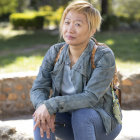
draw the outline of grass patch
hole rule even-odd
[[[4,66],[0,68],[0,73],[8,73],[15,72],[19,72],[23,71],[21,72],[33,71],[37,71],[39,67],[39,63],[40,65],[42,61],[42,56],[38,55],[34,56],[36,55],[32,56],[9,56],[8,59],[3,58],[1,64],[1,65],[5,65]]]
[[[27,32],[22,32],[24,33],[19,35],[17,34],[16,34],[7,38],[6,36],[0,36],[0,50],[3,51],[5,50],[8,51],[15,49],[19,49],[33,47],[34,45],[41,44],[50,44],[50,45],[57,42],[58,38],[58,36],[56,35],[52,35],[48,32],[50,31],[40,31],[32,32],[34,31],[31,31]]]
[[[116,57],[118,59],[121,61],[125,61],[123,62],[129,61],[136,62],[140,62],[140,54],[139,56],[140,50],[140,42],[139,37],[140,39],[140,33],[136,32],[102,32],[104,33],[97,34],[97,40],[102,41],[100,42],[104,42],[113,50]]]
[[[118,70],[122,72],[123,74],[127,75],[129,73],[135,73],[140,72],[140,54],[139,56],[140,50],[140,32],[104,32],[102,33],[97,33],[97,35],[95,35],[96,39],[100,42],[103,42],[107,44],[113,51],[115,55],[116,59],[117,66]]]
[[[8,29],[2,30],[0,27],[0,73],[20,72],[33,71],[39,70],[38,69],[46,52],[49,47],[43,48],[42,47],[35,49],[33,48],[37,45],[45,45],[45,44],[50,46],[58,42],[59,38],[58,34],[53,34],[53,31],[46,30],[44,31],[16,31]],[[139,56],[140,50],[140,33],[138,32],[103,32],[95,34],[95,38],[100,42],[103,42],[107,44],[114,52],[116,59],[118,69],[123,72],[134,72],[140,71],[140,54]],[[33,51],[28,51],[31,47]]]

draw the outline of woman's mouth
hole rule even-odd
[[[70,35],[66,35],[66,37],[68,40],[72,40],[76,38]]]

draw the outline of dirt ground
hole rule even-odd
[[[122,111],[123,115],[123,125],[122,130],[120,134],[115,140],[140,140],[140,110],[124,110]],[[3,126],[8,126],[16,129],[18,136],[20,135],[23,136],[24,134],[25,138],[15,140],[29,140],[33,139],[33,126],[32,115],[24,115],[15,117],[7,118],[0,120],[0,128],[5,127]],[[7,140],[9,140],[8,138]]]

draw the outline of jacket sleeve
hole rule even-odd
[[[51,47],[47,52],[44,58],[41,66],[40,67],[39,72],[34,82],[30,92],[30,98],[32,103],[34,107],[35,108],[39,107],[40,104],[43,104],[44,100],[47,100],[49,97],[50,91],[51,85],[52,87],[52,82],[50,73],[52,70],[54,65],[54,61],[59,50],[59,48],[63,45],[55,45]]]
[[[98,58],[96,63],[96,67],[93,71],[91,76],[87,84],[84,88],[82,93],[75,94],[73,95],[59,96],[48,99],[50,100],[45,100],[44,103],[46,106],[50,114],[56,113],[57,111],[60,112],[66,112],[72,110],[83,108],[88,108],[96,106],[100,99],[106,92],[110,87],[110,84],[113,78],[113,77],[115,70],[115,59],[113,53],[110,51],[103,53],[102,57]]]

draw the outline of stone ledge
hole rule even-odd
[[[2,76],[1,75],[0,84],[0,115],[1,117],[4,113],[5,115],[16,114],[33,113],[33,109],[34,110],[31,102],[30,101],[30,96],[29,94],[34,80],[35,80],[37,72],[30,72],[26,73],[19,73],[8,75],[2,78]],[[140,72],[139,74],[135,74],[128,76],[130,77],[125,77],[121,74],[119,74],[120,83],[120,87],[122,91],[122,108],[127,109],[140,109],[140,107],[138,104],[138,103],[140,100],[140,76]]]
[[[39,71],[29,71],[27,72],[18,72],[14,73],[2,74],[0,76],[0,80],[6,79],[9,78],[16,78],[27,77],[36,76],[38,72]]]
[[[21,75],[19,78],[18,75],[9,77],[0,79],[0,115],[5,114],[14,114],[21,113],[19,114],[26,113],[31,113],[33,111],[33,107],[31,102],[30,101],[30,94],[29,96],[30,90],[31,89],[34,79],[35,81],[35,76],[31,76],[28,72],[28,76],[27,73],[25,77],[25,75]]]

